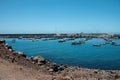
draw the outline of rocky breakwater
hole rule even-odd
[[[120,80],[120,70],[107,70],[91,69],[83,68],[76,66],[70,66],[60,65],[55,63],[51,63],[49,60],[42,58],[44,57],[39,56],[31,57],[27,57],[24,53],[20,52],[16,52],[16,51],[12,49],[12,47],[5,43],[5,40],[0,40],[0,58],[5,60],[11,63],[23,66],[23,67],[30,68],[37,70],[39,72],[40,72],[54,76],[52,80]]]

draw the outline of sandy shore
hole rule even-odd
[[[30,68],[26,68],[20,65],[17,65],[9,62],[3,59],[0,59],[0,80],[44,80],[42,79],[47,80],[52,80],[52,75],[46,75],[45,73],[39,72],[37,70]]]
[[[75,66],[72,66],[60,65],[50,62],[42,57],[34,57],[30,58],[26,57],[23,53],[14,51],[11,46],[10,46],[5,43],[6,42],[1,40],[0,43],[0,80],[120,80],[120,70],[107,70],[91,69],[83,68]]]

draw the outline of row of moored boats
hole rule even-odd
[[[104,45],[109,44],[116,46],[120,46],[120,44],[119,44],[111,39],[107,38],[103,38],[105,42],[104,43],[94,44],[92,45],[95,46],[100,46]],[[85,42],[92,39],[93,38],[86,38],[78,41],[74,41],[70,44],[75,45],[84,44]],[[58,42],[60,43],[72,40],[75,40],[77,38],[62,38],[64,39],[59,39]],[[56,40],[58,38],[43,38],[40,40],[45,41],[52,40]],[[33,41],[32,42],[39,40],[34,38],[30,38],[28,39]],[[15,43],[17,41],[14,39],[10,42]],[[17,38],[20,39],[24,39],[22,38]]]

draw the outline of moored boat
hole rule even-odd
[[[62,40],[57,41],[59,42],[66,42],[66,40],[62,39]]]
[[[120,46],[120,44],[116,43],[117,42],[112,42],[111,45],[118,46]]]
[[[101,44],[93,44],[93,46],[101,46]]]
[[[85,43],[85,40],[79,40],[81,41],[76,42],[78,41],[72,42],[72,45],[82,44]]]

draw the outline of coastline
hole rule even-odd
[[[120,70],[107,70],[91,69],[83,68],[76,66],[60,65],[59,65],[55,63],[53,63],[48,60],[47,60],[40,56],[38,57],[34,56],[36,57],[32,57],[30,58],[26,57],[26,55],[21,52],[17,52],[13,50],[11,46],[7,45],[5,41],[4,40],[0,40],[0,59],[3,60],[7,61],[9,63],[22,66],[26,68],[29,68],[37,71],[38,73],[42,73],[47,75],[51,75],[52,77],[52,79],[47,79],[50,80],[120,80]],[[42,80],[40,79],[35,79],[38,80]]]
[[[46,34],[46,33],[41,34],[43,33],[39,34],[40,33],[36,34],[0,34],[0,37],[3,38],[3,37],[6,38],[21,38],[19,39],[24,38],[34,38],[38,39],[43,38],[65,38],[63,37],[72,38],[77,38],[81,37],[92,38],[120,38],[120,34],[116,34],[102,33],[84,33],[80,32],[82,33],[50,33]]]

